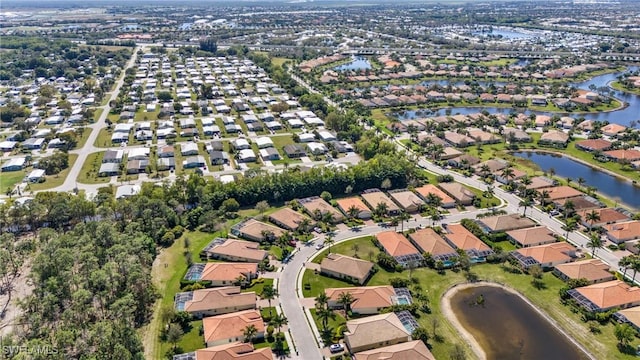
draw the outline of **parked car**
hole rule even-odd
[[[344,346],[342,344],[338,343],[339,344],[334,344],[330,345],[330,352],[332,353],[336,353],[341,352],[344,350]]]
[[[319,250],[323,248],[324,247],[324,243],[320,243],[316,245],[315,248],[317,250]]]

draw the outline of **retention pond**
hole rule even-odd
[[[453,290],[455,293],[449,298],[449,305],[459,323],[475,340],[485,353],[486,359],[497,360],[510,360],[514,359],[529,360],[564,360],[568,359],[579,360],[591,358],[572,341],[545,318],[520,296],[497,286],[480,285]]]

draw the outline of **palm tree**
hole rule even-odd
[[[575,210],[575,205],[572,200],[567,200],[564,205],[563,208],[564,218],[565,222],[570,214],[572,214]]]
[[[331,252],[331,246],[335,241],[335,235],[332,233],[328,233],[325,238],[325,239],[324,243],[329,246],[328,251],[329,255]]]
[[[264,287],[260,295],[261,298],[264,299],[268,300],[269,309],[269,313],[271,316],[272,311],[271,302],[276,296],[277,298],[278,293],[276,288],[272,286],[268,286]]]
[[[255,325],[251,324],[244,328],[243,333],[244,338],[244,342],[248,342],[253,343],[253,342],[255,338],[258,333],[258,331]]]
[[[350,292],[343,292],[338,295],[337,303],[342,305],[344,307],[345,313],[345,320],[348,319],[348,313],[349,313],[351,309],[350,308],[351,304],[356,300]]]
[[[482,164],[480,168],[480,173],[483,178],[488,176],[491,172],[491,170],[488,164]]]
[[[401,232],[404,232],[403,226],[404,228],[404,222],[410,220],[411,218],[411,217],[407,212],[403,211],[402,211],[399,216],[398,218],[399,218],[401,226]]]
[[[311,221],[309,218],[305,217],[303,219],[299,221],[297,229],[300,233],[306,234],[310,232],[311,226]]]
[[[599,235],[596,235],[592,234],[587,244],[585,245],[589,248],[592,249],[592,258],[593,256],[594,258],[596,249],[602,248],[603,244],[601,239]]]
[[[592,232],[593,224],[596,222],[601,220],[599,213],[595,210],[592,210],[586,214],[585,219],[589,224],[589,230],[590,234]]]
[[[539,192],[539,199],[540,203],[543,208],[545,207],[550,196],[549,192],[546,190],[542,190],[544,191]]]
[[[436,207],[436,208],[442,206],[442,203],[443,201],[441,197],[433,193],[429,193],[426,198],[426,202],[431,206]]]
[[[270,322],[272,326],[276,327],[278,330],[279,333],[281,328],[284,325],[288,324],[288,319],[282,314],[276,314],[276,315],[272,317]]]
[[[567,223],[562,227],[562,230],[566,231],[566,233],[565,237],[568,242],[569,240],[569,233],[574,231],[578,229],[578,225],[576,221],[573,219],[569,219],[565,222]]]
[[[580,177],[578,177],[577,182],[580,188],[584,187],[583,186],[586,182],[586,180],[584,178]]]
[[[347,214],[349,217],[349,218],[353,220],[354,219],[360,214],[360,210],[355,205],[351,205],[347,210]]]
[[[325,293],[321,293],[315,300],[316,314],[321,320],[324,333],[327,329],[329,319],[335,316],[332,310],[328,306],[329,297]]]
[[[384,216],[387,214],[388,210],[388,206],[386,203],[382,202],[381,202],[376,205],[375,210],[376,215],[380,216]]]
[[[527,197],[524,197],[519,203],[519,207],[523,207],[524,208],[523,212],[523,216],[526,216],[526,211],[528,207],[532,205],[532,201],[531,198]]]
[[[508,182],[506,183],[510,183],[514,176],[515,176],[514,171],[511,167],[510,165],[502,170],[501,176]]]
[[[623,278],[626,278],[626,273],[632,262],[632,258],[629,256],[624,256],[619,260],[618,265],[619,267],[623,268]]]

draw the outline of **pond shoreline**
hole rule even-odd
[[[537,307],[526,297],[517,291],[505,285],[493,282],[483,281],[472,283],[463,283],[454,285],[448,289],[441,297],[440,305],[442,312],[445,317],[468,343],[472,350],[476,358],[483,360],[487,359],[485,351],[470,332],[462,326],[451,306],[451,298],[460,291],[467,289],[485,286],[489,286],[499,288],[517,296],[522,300],[543,318],[578,349],[584,353],[589,359],[597,360],[588,350],[561,328],[559,324],[547,314]]]

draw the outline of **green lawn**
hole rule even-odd
[[[82,133],[82,136],[79,137],[77,143],[75,147],[75,149],[79,149],[83,147],[88,139],[89,136],[93,130],[93,129],[86,127],[85,127]]]
[[[96,152],[88,155],[86,160],[82,167],[80,172],[78,175],[77,182],[85,184],[93,184],[106,183],[110,181],[110,177],[98,177],[98,172],[100,168],[102,159],[104,155],[104,152]]]
[[[616,81],[613,82],[609,84],[614,89],[626,92],[635,94],[640,95],[640,88],[627,88],[623,86],[620,82]]]
[[[204,336],[200,334],[200,329],[203,323],[202,320],[199,320],[190,322],[191,327],[190,331],[186,333],[182,336],[176,346],[181,349],[182,353],[186,353],[207,347],[204,341]],[[166,353],[172,346],[170,343],[164,343],[162,353]]]
[[[359,257],[368,260],[375,260],[375,256],[381,251],[378,248],[374,246],[371,240],[373,236],[365,236],[357,238],[330,246],[332,252],[354,257]],[[318,264],[327,256],[329,249],[325,249],[311,261]],[[374,253],[371,257],[369,256],[370,252]],[[354,245],[357,245],[357,249],[354,249]]]
[[[0,190],[4,193],[9,189],[13,189],[16,184],[23,180],[26,175],[26,171],[15,171],[11,172],[0,172]]]
[[[113,144],[111,140],[111,137],[113,133],[111,129],[103,128],[99,130],[99,133],[95,141],[94,146],[99,147],[109,147],[120,146],[117,144]]]
[[[257,281],[253,283],[253,285],[242,290],[242,292],[254,292],[259,296],[262,292],[265,287],[273,287],[274,280],[269,278],[262,278]]]
[[[346,324],[345,318],[336,312],[334,312],[334,317],[329,319],[327,323],[328,330],[332,331],[333,334],[336,334],[337,329],[341,327]],[[322,323],[321,319],[317,316],[316,309],[309,309],[315,324],[320,332],[322,330]],[[334,335],[334,340],[340,340],[337,336]]]
[[[78,154],[69,154],[69,163],[67,168],[63,170],[57,175],[50,175],[46,176],[45,182],[39,183],[29,184],[29,189],[32,191],[51,189],[59,186],[63,184],[67,177],[70,171],[78,157]]]

